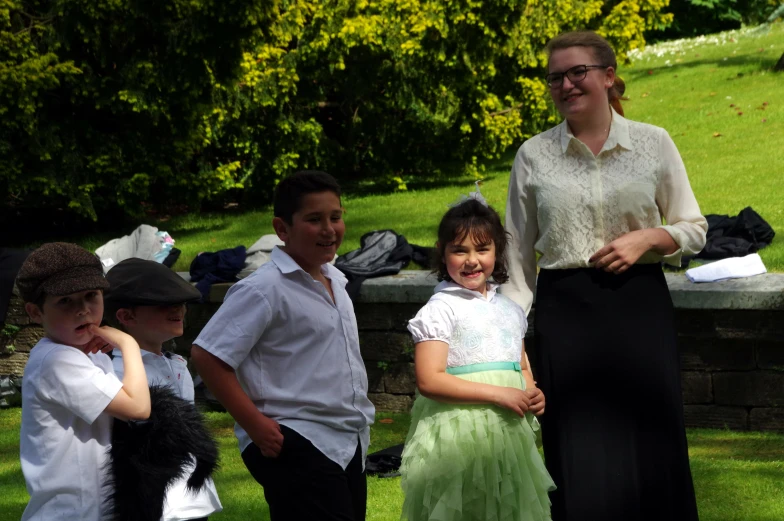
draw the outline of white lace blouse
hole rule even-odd
[[[487,297],[476,291],[469,290],[455,283],[444,281],[436,286],[435,293],[413,319],[409,321],[408,327],[415,343],[432,340],[445,342],[449,345],[447,367],[493,362],[521,362],[522,342],[528,325],[522,309],[508,298],[496,292],[497,284],[488,284]]]
[[[663,128],[625,119],[613,110],[611,130],[602,149],[596,157],[587,146],[574,137],[566,121],[526,141],[519,149],[511,173],[506,211],[506,229],[511,235],[508,253],[510,282],[504,285],[503,292],[523,307],[526,313],[530,311],[536,278],[536,251],[541,254],[538,264],[541,268],[554,269],[589,267],[588,259],[602,247],[630,231],[658,227],[665,229],[679,246],[678,251],[664,257],[649,250],[638,262],[643,264],[663,261],[679,267],[682,254],[694,255],[705,245],[707,225],[689,183],[683,162],[672,139]]]

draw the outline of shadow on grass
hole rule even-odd
[[[742,55],[730,55],[721,59],[709,59],[693,60],[683,63],[674,63],[670,65],[646,66],[641,63],[630,69],[628,68],[621,70],[619,74],[628,84],[630,80],[638,79],[664,72],[668,74],[701,66],[713,66],[717,68],[735,67],[742,66],[754,66],[757,68],[748,75],[771,71],[776,63],[777,58],[771,58],[755,53],[747,53]],[[725,79],[728,81],[733,81],[742,77],[736,74]]]
[[[729,432],[725,435],[718,433],[703,434],[697,432],[689,438],[690,453],[692,457],[713,459],[734,460],[741,460],[751,462],[779,462],[784,463],[784,445],[780,436],[767,436],[763,434],[745,438],[741,444],[736,433]]]

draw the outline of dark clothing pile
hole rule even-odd
[[[707,234],[707,239],[705,247],[696,257],[706,259],[721,259],[733,257],[741,257],[755,252],[769,245],[773,240],[775,233],[771,226],[756,212],[751,207],[747,207],[734,217],[714,214],[706,215],[709,228]]]
[[[378,277],[397,274],[412,261],[425,267],[429,267],[433,249],[409,244],[404,236],[391,230],[376,230],[363,235],[360,240],[360,248],[338,257],[334,265],[349,279],[346,289],[353,302],[359,295],[361,284],[367,278]]]
[[[375,475],[382,478],[389,477],[396,477],[400,475],[399,469],[402,461],[402,452],[404,448],[404,444],[399,444],[367,455],[365,468],[367,475]]]
[[[202,295],[202,301],[207,302],[212,284],[224,282],[234,282],[238,280],[237,276],[244,267],[246,258],[246,246],[238,246],[231,249],[225,249],[214,252],[202,252],[192,262],[189,270],[191,282],[196,282],[196,287]]]

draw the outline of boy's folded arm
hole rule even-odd
[[[198,373],[208,388],[236,421],[248,434],[253,442],[268,456],[267,452],[278,453],[282,444],[283,437],[278,424],[259,411],[254,403],[243,390],[238,380],[234,369],[224,361],[194,343],[191,352],[191,358]]]
[[[109,348],[116,347],[121,351],[122,355],[124,375],[122,381],[123,386],[105,409],[106,413],[122,420],[144,420],[150,417],[151,407],[149,389],[146,374],[142,360],[139,346],[135,339],[128,334],[108,326],[91,326],[90,330],[94,335],[104,340]]]
[[[132,420],[145,420],[149,418],[150,414],[149,396],[146,405],[140,400],[128,394],[123,387],[105,409],[105,412],[114,417],[125,421]]]

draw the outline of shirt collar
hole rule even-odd
[[[278,268],[282,274],[289,274],[298,271],[307,274],[295,260],[278,246],[274,246],[271,252],[271,260]],[[330,264],[323,264],[320,271],[331,280],[338,280],[344,283],[348,281],[341,271]]]
[[[483,296],[480,292],[468,289],[458,284],[451,281],[442,281],[434,288],[434,293],[443,292],[457,292],[477,298],[480,298],[484,300],[491,301],[495,298],[499,284],[490,282],[488,282],[486,287],[487,297]]]
[[[144,349],[140,349],[140,351],[142,358],[148,357],[152,357],[155,359],[164,358],[166,351],[162,355],[158,355],[155,353],[151,352]],[[117,348],[112,349],[112,358],[122,358],[122,352]]]
[[[608,137],[601,151],[614,149],[617,145],[627,150],[632,150],[632,146],[629,134],[629,129],[628,120],[616,112],[611,106],[612,121]],[[559,125],[561,134],[560,139],[563,154],[565,154],[571,141],[576,139],[568,125],[567,120],[565,120]]]

